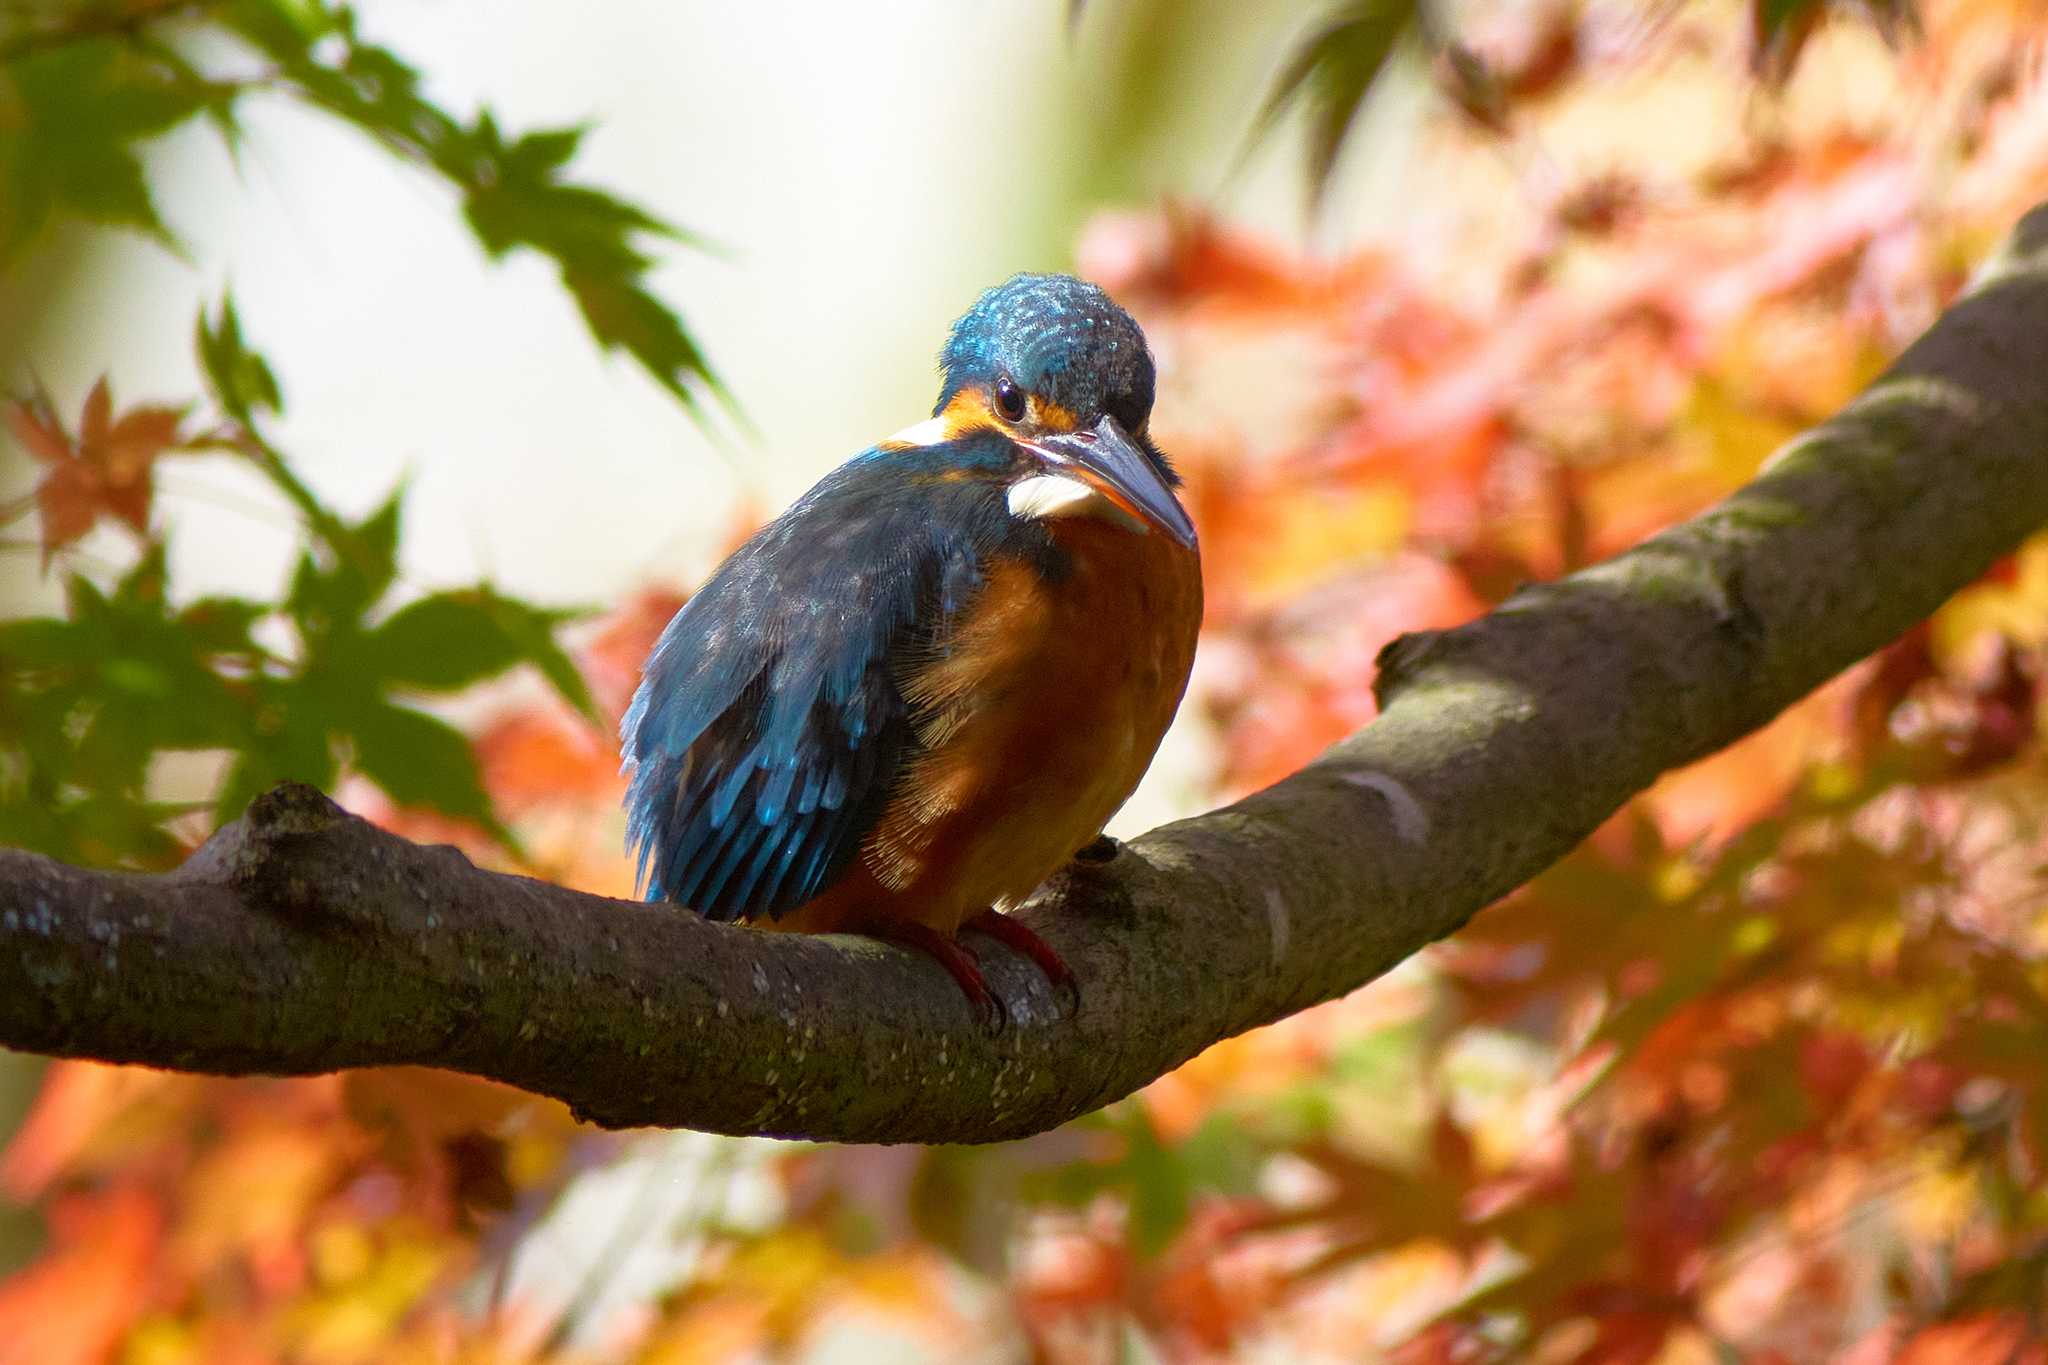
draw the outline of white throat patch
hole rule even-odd
[[[1149,529],[1083,480],[1063,475],[1047,473],[1032,476],[1013,485],[1008,489],[1007,504],[1010,512],[1019,518],[1044,519],[1076,516],[1101,518],[1142,533]]]

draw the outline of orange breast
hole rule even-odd
[[[1191,667],[1202,610],[1198,558],[1159,533],[1137,534],[1101,519],[1071,518],[1049,523],[1072,568],[1053,583],[1022,561],[998,561],[947,653],[903,678],[924,749],[864,846],[859,867],[822,896],[785,916],[779,926],[820,932],[870,917],[913,919],[947,933],[984,908],[1018,903],[1095,836],[1136,788],[1177,708]]]

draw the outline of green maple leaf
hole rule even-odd
[[[135,228],[169,245],[173,243],[152,199],[136,146],[196,114],[222,105],[222,91],[139,49],[111,40],[90,40],[67,44],[11,63],[0,71],[0,259],[19,251],[56,212],[67,212],[99,222]]]

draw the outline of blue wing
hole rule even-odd
[[[984,485],[905,479],[888,453],[871,452],[838,469],[733,556],[672,620],[654,650],[621,729],[625,762],[632,775],[627,799],[629,847],[636,850],[648,899],[674,901],[718,921],[784,912],[813,898],[837,879],[879,817],[917,743],[898,681],[905,660],[932,649],[981,581],[982,550],[1000,530],[1001,501]]]

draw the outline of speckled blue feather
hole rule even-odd
[[[900,684],[906,663],[938,650],[980,586],[987,557],[1032,532],[1009,517],[996,481],[939,479],[948,470],[1011,459],[1008,442],[992,435],[938,446],[870,450],[834,471],[734,555],[673,619],[658,643],[621,729],[628,771],[628,834],[649,899],[679,902],[714,920],[781,914],[828,888],[855,856],[917,744]]]
[[[1156,369],[1137,323],[1099,287],[1066,275],[1020,274],[984,292],[955,326],[940,357],[946,380],[934,412],[942,412],[962,386],[989,382],[998,370],[1006,370],[1018,384],[1076,414],[1110,413],[1132,434],[1143,433],[1154,399]]]

